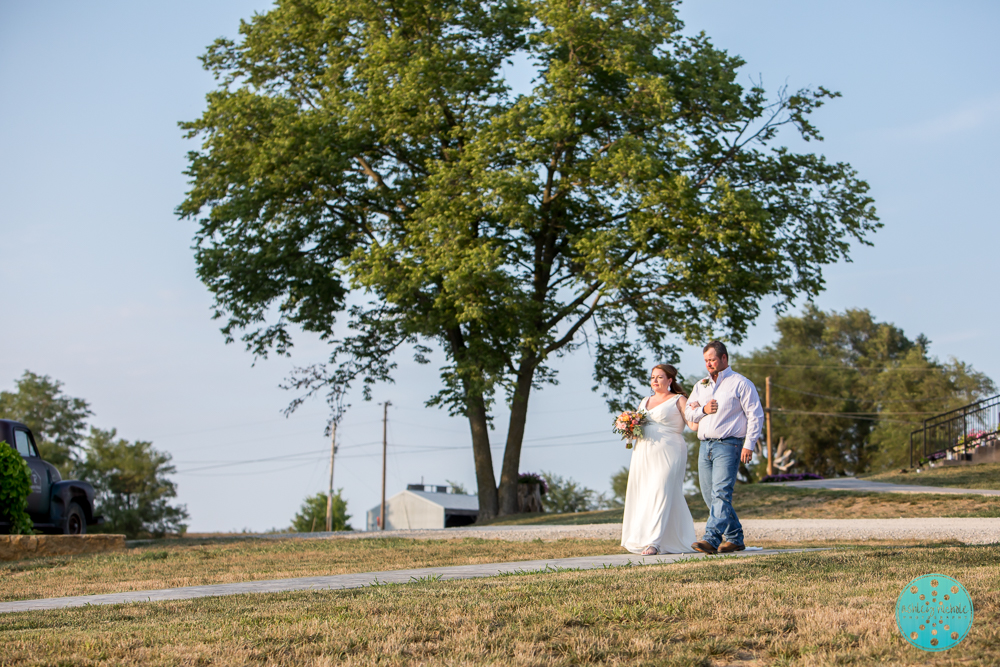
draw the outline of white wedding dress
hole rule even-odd
[[[696,538],[692,516],[684,498],[683,486],[687,461],[687,444],[683,437],[684,421],[677,404],[678,396],[674,396],[648,411],[647,422],[643,427],[643,437],[635,443],[630,464],[624,511],[621,546],[633,553],[640,553],[652,545],[661,553],[690,553]],[[644,410],[648,399],[643,399],[638,408]]]

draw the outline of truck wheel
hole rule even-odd
[[[86,520],[85,515],[81,507],[75,502],[71,502],[69,505],[63,527],[63,533],[70,535],[79,535],[86,534]]]

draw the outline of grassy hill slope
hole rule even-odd
[[[985,463],[976,465],[942,466],[931,468],[924,468],[921,473],[901,473],[897,471],[865,476],[866,480],[898,484],[908,484],[928,486],[1000,490],[1000,463]]]

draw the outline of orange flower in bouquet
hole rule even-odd
[[[633,441],[643,437],[643,431],[642,427],[647,421],[647,414],[646,410],[630,411],[626,410],[616,417],[613,424],[613,432],[621,435],[622,440],[626,441],[626,448],[629,449],[633,447]]]

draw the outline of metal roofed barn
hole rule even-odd
[[[478,496],[448,492],[449,486],[410,484],[407,489],[396,494],[386,500],[386,530],[409,529],[439,529],[469,525],[475,522],[479,511]],[[379,529],[377,521],[381,505],[377,505],[367,512],[366,530],[375,532]]]

